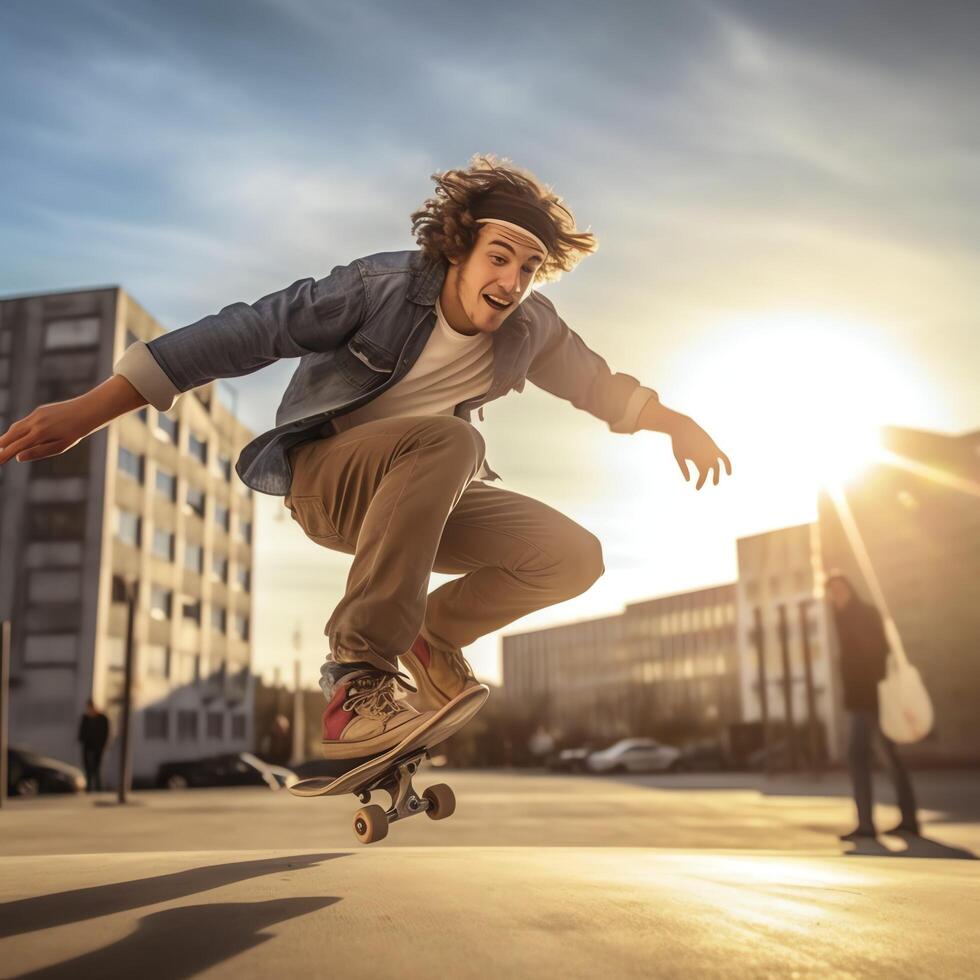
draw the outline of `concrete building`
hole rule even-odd
[[[823,569],[817,524],[803,524],[745,537],[737,541],[738,570],[737,593],[738,621],[738,651],[742,718],[746,723],[763,721],[763,690],[767,719],[779,730],[791,722],[798,731],[806,726],[810,718],[806,662],[809,655],[814,711],[823,733],[819,736],[831,759],[840,759],[842,736],[836,668],[832,658],[827,609],[822,597]],[[764,656],[761,666],[759,655],[760,626]]]
[[[923,762],[972,764],[980,760],[976,713],[980,697],[980,600],[980,431],[957,436],[889,427],[882,432],[887,460],[871,467],[849,483],[843,493],[856,527],[857,540],[849,536],[837,506],[828,494],[821,495],[819,510],[820,536],[825,566],[839,568],[851,577],[866,600],[874,597],[860,570],[854,549],[864,547],[911,662],[918,668],[934,703],[936,725],[925,741],[902,748],[905,756]]]
[[[559,733],[575,732],[591,738],[610,740],[626,735],[650,735],[679,740],[718,734],[740,717],[734,585],[725,585],[631,604],[619,615],[503,637],[503,683],[507,698],[537,713],[545,724]]]
[[[11,740],[68,761],[78,761],[77,726],[87,697],[106,708],[117,734],[125,652],[126,610],[112,584],[121,577],[139,580],[133,737],[134,777],[152,778],[160,761],[244,749],[251,745],[251,652],[253,500],[233,471],[233,460],[252,436],[219,399],[216,385],[208,385],[181,398],[166,415],[149,408],[122,417],[59,457],[23,464],[12,463],[0,469],[0,617],[12,619]],[[85,291],[16,297],[0,301],[0,432],[40,404],[76,397],[110,375],[113,363],[134,339],[151,340],[164,330],[119,287]],[[112,752],[106,758],[105,776],[114,776]]]

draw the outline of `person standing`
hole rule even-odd
[[[855,841],[861,838],[875,838],[877,834],[872,815],[872,752],[877,742],[879,757],[884,763],[894,785],[901,814],[900,822],[885,833],[916,835],[920,833],[915,799],[908,773],[893,744],[882,732],[879,725],[878,684],[885,676],[889,648],[879,611],[871,604],[860,599],[849,579],[840,572],[832,572],[826,579],[825,587],[832,609],[838,640],[844,708],[850,714],[850,734],[848,748],[848,760],[858,821],[856,829],[839,836],[842,841]]]
[[[93,700],[89,699],[86,703],[86,708],[80,722],[78,740],[82,746],[83,761],[86,778],[86,792],[101,791],[101,761],[109,735],[109,722],[107,716],[98,710]]]

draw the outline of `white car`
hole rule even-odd
[[[674,747],[665,745],[652,739],[640,738],[622,739],[606,749],[591,753],[586,760],[587,768],[594,773],[676,771],[680,765],[681,751]]]

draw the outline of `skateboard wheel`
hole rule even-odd
[[[357,811],[354,818],[354,833],[360,841],[365,844],[376,842],[386,837],[388,830],[388,821],[385,810],[380,806],[372,804]]]
[[[445,784],[437,784],[426,789],[423,793],[423,797],[429,804],[426,814],[430,819],[437,820],[448,818],[454,813],[456,803],[455,796],[451,788]]]

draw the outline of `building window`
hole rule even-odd
[[[89,471],[91,441],[87,440],[61,454],[32,462],[30,469],[30,479],[43,478],[56,478],[88,475]]]
[[[117,519],[116,536],[125,543],[137,548],[141,546],[141,532],[142,520],[140,516],[122,508],[117,508],[116,513]]]
[[[236,580],[239,587],[246,592],[250,591],[250,568],[239,564],[236,571]]]
[[[227,532],[230,526],[230,512],[228,507],[216,503],[214,513],[215,523],[220,527]]]
[[[161,529],[154,529],[152,553],[156,557],[168,561],[173,561],[175,550],[175,537],[174,533]]]
[[[218,632],[224,634],[227,627],[227,611],[224,607],[213,605],[211,611],[211,620],[212,628]]]
[[[199,624],[201,621],[201,602],[199,599],[192,602],[184,602],[182,613],[184,619],[189,619]]]
[[[206,464],[207,460],[207,441],[201,439],[192,432],[189,434],[188,451],[191,456],[199,460],[202,464]]]
[[[157,424],[158,430],[162,432],[170,442],[176,445],[179,443],[179,422],[166,413],[157,413]]]
[[[204,554],[203,549],[200,545],[189,543],[185,546],[184,561],[184,566],[189,570],[199,574],[203,571]]]
[[[227,482],[231,482],[232,466],[232,461],[229,457],[219,453],[216,459],[216,468],[219,474]]]
[[[229,562],[227,557],[215,554],[212,558],[212,577],[216,580],[227,583]]]
[[[175,502],[177,494],[177,478],[175,474],[161,468],[157,468],[156,475],[155,485],[157,493],[170,502]]]
[[[208,712],[206,721],[207,725],[207,737],[213,739],[223,739],[224,735],[224,715],[219,712]]]
[[[235,714],[231,716],[231,735],[232,739],[239,740],[246,738],[247,730],[247,717],[243,714]]]
[[[200,655],[187,653],[180,653],[177,658],[177,675],[175,679],[179,684],[190,685],[199,683],[200,677]]]
[[[30,573],[28,583],[28,598],[31,603],[42,603],[78,601],[81,597],[82,580],[80,570],[65,570],[53,571],[37,570]]]
[[[118,453],[118,464],[120,472],[130,477],[140,484],[143,484],[144,474],[144,457],[120,446]]]
[[[251,544],[252,536],[252,523],[249,521],[241,521],[239,530],[241,538],[245,543]]]
[[[26,666],[60,664],[70,664],[74,665],[77,661],[78,649],[78,637],[74,634],[30,634],[25,639],[23,661]]]
[[[182,709],[177,711],[177,737],[178,741],[196,741],[198,738],[198,711]]]
[[[197,514],[202,517],[204,516],[206,503],[206,496],[203,490],[189,485],[187,489],[186,502],[188,507],[192,512]]]
[[[126,657],[126,641],[123,637],[110,635],[106,639],[106,664],[108,669],[119,671],[124,669]]]
[[[153,618],[160,619],[169,619],[172,613],[173,591],[154,584],[151,589],[150,613]]]
[[[241,641],[248,641],[249,621],[248,616],[240,613],[235,613],[234,620],[235,634]]]
[[[143,655],[146,673],[151,676],[163,678],[168,678],[170,674],[170,647],[163,645],[151,644],[143,647]]]
[[[77,503],[37,504],[29,505],[27,518],[28,534],[32,540],[43,541],[62,541],[79,540],[84,539],[86,502],[82,501]]]
[[[164,709],[145,709],[144,714],[144,737],[148,740],[166,740],[169,736],[169,712]]]
[[[96,346],[101,333],[99,317],[87,316],[50,320],[45,324],[43,346],[45,351]]]

